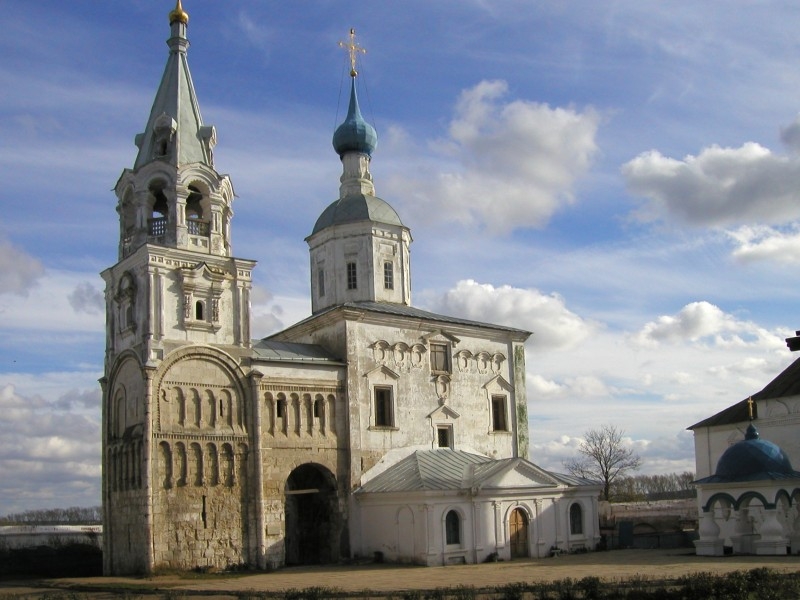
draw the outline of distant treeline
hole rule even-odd
[[[70,525],[74,524],[87,525],[102,524],[102,506],[94,507],[78,507],[29,510],[0,517],[0,525]]]
[[[691,483],[695,478],[695,474],[690,472],[659,475],[638,475],[622,477],[613,481],[611,485],[611,502],[627,502],[689,498],[694,497],[696,492]]]

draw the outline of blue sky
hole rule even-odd
[[[216,168],[231,175],[236,191],[233,244],[236,256],[257,259],[253,333],[262,337],[309,314],[306,237],[320,212],[336,197],[341,166],[331,146],[332,132],[345,113],[348,63],[338,44],[353,26],[366,53],[358,70],[362,110],[380,134],[372,168],[378,195],[392,204],[412,231],[413,301],[421,308],[532,330],[527,363],[533,461],[559,470],[587,429],[607,422],[622,427],[650,473],[693,470],[692,436],[684,428],[757,391],[794,359],[782,340],[800,326],[797,304],[800,254],[800,41],[800,7],[790,2],[515,1],[285,2],[186,0],[190,64],[204,120],[217,127]],[[30,508],[100,504],[100,392],[104,346],[101,270],[116,261],[118,232],[113,185],[135,158],[134,135],[143,130],[167,55],[169,0],[5,2],[0,51],[0,167],[4,213],[0,229],[0,515]]]

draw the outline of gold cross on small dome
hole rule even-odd
[[[342,48],[345,48],[349,53],[351,66],[350,77],[357,77],[356,62],[356,54],[359,53],[366,54],[366,49],[358,45],[355,41],[355,29],[351,27],[349,34],[349,42],[338,41],[338,45]]]

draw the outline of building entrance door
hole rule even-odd
[[[339,559],[338,540],[341,520],[337,510],[338,504],[334,476],[326,469],[320,465],[306,464],[294,469],[287,480],[285,496],[285,561],[287,565],[320,564],[335,562]]]
[[[518,558],[525,558],[529,557],[528,535],[528,517],[522,509],[516,508],[511,512],[509,524],[510,539],[511,559]]]

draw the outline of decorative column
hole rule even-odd
[[[256,524],[256,563],[259,569],[266,569],[266,533],[264,496],[262,441],[263,437],[262,414],[262,407],[260,395],[260,383],[263,377],[261,372],[254,370],[250,372],[250,388],[249,392],[253,427],[253,433],[250,441],[253,459],[250,467],[254,482],[253,486]]]
[[[534,543],[536,548],[535,553],[535,558],[541,558],[543,555],[541,547],[544,543],[542,539],[540,518],[541,510],[541,499],[534,499],[533,503],[534,505],[534,516],[531,525],[534,529],[535,533]]]
[[[757,532],[761,536],[755,543],[755,553],[758,555],[785,555],[789,541],[784,531],[783,527],[777,519],[777,509],[773,506],[769,508],[765,507],[764,514],[764,519]]]
[[[505,543],[503,532],[503,522],[501,512],[501,503],[497,501],[493,501],[492,504],[494,520],[495,551],[499,556],[504,549]]]
[[[792,555],[800,553],[800,510],[796,504],[794,504],[789,515],[790,531],[789,531],[791,550]]]
[[[426,543],[426,562],[427,566],[433,566],[434,564],[433,560],[436,555],[435,546],[436,530],[433,519],[434,507],[432,504],[426,503],[423,508],[424,510],[425,535]]]
[[[719,538],[720,529],[715,520],[713,509],[704,509],[699,527],[699,534],[700,538],[694,542],[696,550],[696,554],[700,556],[721,556],[724,554],[723,545],[723,540]]]

